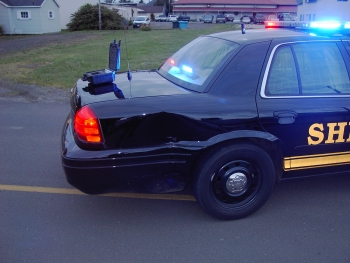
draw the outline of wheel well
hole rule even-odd
[[[201,153],[197,156],[191,169],[190,177],[190,181],[192,181],[196,170],[201,161],[204,158],[215,149],[223,146],[224,145],[236,143],[246,143],[253,144],[262,149],[266,151],[271,158],[274,164],[276,175],[276,183],[281,179],[283,172],[283,155],[281,150],[276,143],[265,139],[257,138],[238,138],[234,139],[220,142],[207,148]]]

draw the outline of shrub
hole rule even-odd
[[[151,31],[151,26],[150,25],[146,26],[148,25],[141,25],[140,28],[141,31]]]
[[[3,27],[0,25],[0,35],[3,35],[4,33]]]
[[[71,21],[67,25],[68,30],[72,31],[91,30],[99,30],[99,13],[98,8],[99,10],[98,4],[94,5],[88,4],[84,4],[86,5],[81,6],[78,11],[71,15]],[[111,10],[106,7],[101,6],[101,29],[106,30],[116,30],[123,29],[122,17],[114,11]]]

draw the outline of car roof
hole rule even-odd
[[[239,44],[246,44],[259,42],[264,41],[269,41],[273,39],[290,38],[288,39],[294,38],[298,38],[298,39],[302,38],[309,39],[314,38],[323,39],[325,38],[319,37],[311,36],[303,32],[287,29],[253,29],[249,30],[246,30],[244,35],[240,30],[229,31],[212,34],[209,36],[219,38],[235,42]]]

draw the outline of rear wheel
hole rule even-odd
[[[237,219],[245,217],[255,212],[267,201],[273,190],[275,183],[275,171],[273,163],[269,155],[262,149],[252,144],[243,143],[232,144],[218,148],[209,153],[201,162],[196,171],[193,186],[193,190],[195,197],[200,205],[208,214],[221,219]]]

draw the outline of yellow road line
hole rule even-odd
[[[0,191],[17,191],[24,192],[47,193],[55,194],[76,195],[87,195],[76,189],[62,188],[43,187],[33,186],[8,185],[0,185]],[[165,194],[149,194],[127,193],[111,193],[107,194],[100,195],[98,196],[118,197],[129,198],[148,199],[167,200],[190,201],[195,201],[194,197],[190,195]]]

